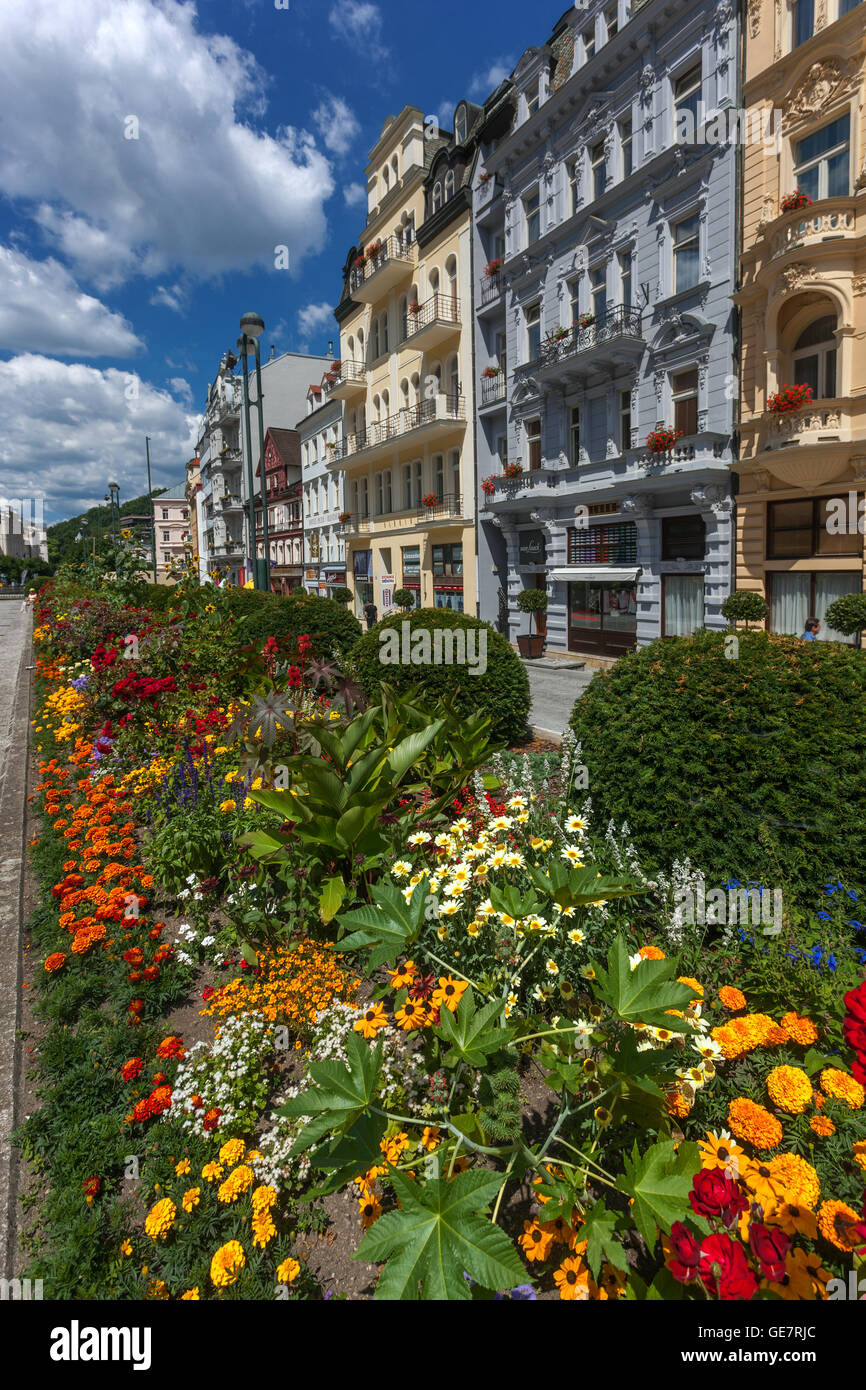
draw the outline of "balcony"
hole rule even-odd
[[[465,402],[463,396],[440,394],[402,409],[393,415],[368,426],[362,431],[346,435],[334,451],[332,463],[338,467],[348,459],[376,449],[409,435],[416,436],[434,432],[443,426],[463,425],[466,421]]]
[[[783,449],[795,446],[836,443],[850,438],[850,423],[847,412],[835,401],[819,401],[812,402],[801,410],[781,412],[767,412],[767,432],[766,447],[770,449]]]
[[[340,523],[342,531],[347,535],[366,534],[375,531],[379,533],[389,529],[401,529],[406,526],[446,524],[463,519],[463,500],[460,494],[444,494],[434,505],[409,508],[398,511],[386,512],[371,516],[367,514],[351,514],[348,521]]]
[[[227,494],[218,499],[220,509],[223,514],[235,514],[243,510],[243,501],[240,495],[232,494]]]
[[[591,366],[595,368],[607,363],[614,366],[622,357],[624,349],[627,354],[642,354],[645,346],[641,324],[641,310],[612,305],[601,318],[583,327],[576,324],[569,330],[559,330],[561,336],[555,339],[550,337],[541,345],[538,358],[519,369],[535,376],[569,375],[559,370],[563,364],[574,364],[576,376]]]
[[[460,328],[460,301],[440,292],[433,295],[413,313],[410,309],[401,328],[398,346],[410,344],[414,348],[427,351],[436,347]]]
[[[479,286],[478,307],[481,310],[498,307],[501,299],[503,288],[503,280],[501,271],[490,275],[485,274],[482,278]]]
[[[504,370],[500,370],[496,375],[487,377],[482,375],[480,383],[479,408],[482,409],[504,404],[506,397],[506,375]]]
[[[366,368],[364,363],[352,361],[340,361],[337,378],[327,389],[328,399],[348,399],[364,396],[366,388]]]
[[[392,235],[380,242],[370,243],[378,248],[373,256],[366,254],[361,265],[357,264],[350,273],[349,286],[351,297],[359,303],[373,304],[403,281],[411,279],[416,257],[416,246],[414,242],[406,243]]]
[[[841,197],[823,200],[806,208],[783,214],[767,223],[762,230],[762,236],[769,244],[769,259],[774,260],[792,251],[801,251],[821,244],[854,238],[863,234],[862,216],[859,233],[857,223],[858,198]]]

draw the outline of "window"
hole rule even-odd
[[[442,187],[441,183],[437,181],[434,186],[432,194],[432,210],[434,213],[440,209],[442,204]]]
[[[463,548],[462,543],[435,545],[432,550],[434,577],[441,575],[452,575],[463,576]]]
[[[387,312],[382,315],[381,324],[381,335],[380,339],[381,345],[381,353],[386,354],[389,350],[389,323]]]
[[[526,358],[528,362],[536,361],[540,355],[541,333],[541,317],[540,304],[535,304],[527,307],[526,314],[527,350]]]
[[[445,468],[443,455],[439,454],[434,456],[433,461],[433,473],[434,483],[433,490],[435,494],[440,500],[443,498],[445,489]]]
[[[766,553],[768,559],[792,559],[819,556],[862,555],[862,536],[857,532],[828,530],[828,521],[834,513],[829,508],[829,499],[816,498],[772,503],[768,504]]]
[[[169,530],[163,530],[163,543],[169,542],[171,538]]]
[[[572,467],[577,467],[580,462],[580,412],[578,407],[572,407],[570,414],[570,458]]]
[[[770,630],[775,633],[802,635],[806,619],[811,616],[817,617],[822,624],[818,637],[819,641],[840,641],[852,644],[857,640],[852,636],[846,637],[827,626],[825,616],[829,603],[846,594],[861,592],[860,575],[856,572],[837,571],[827,572],[773,573],[769,575]]]
[[[540,102],[539,87],[537,82],[532,89],[527,94],[527,117],[530,118],[538,111]]]
[[[595,318],[596,328],[604,322],[607,308],[606,293],[606,267],[602,265],[590,269],[590,286],[591,308]]]
[[[698,433],[698,371],[696,367],[673,375],[671,381],[674,410],[674,429],[681,432],[686,436],[692,436]]]
[[[594,29],[587,29],[582,35],[584,55],[584,60],[588,61],[594,56],[595,50],[595,34]]]
[[[609,41],[618,33],[618,17],[617,10],[615,7],[605,14],[606,39]]]
[[[606,166],[604,141],[598,143],[590,150],[590,157],[593,198],[597,199],[601,197],[604,192],[606,183]]]
[[[674,225],[673,231],[674,279],[674,293],[678,293],[695,287],[699,282],[700,257],[699,253],[700,215],[696,213]]]
[[[576,214],[579,208],[580,164],[579,160],[575,160],[569,167],[570,207],[572,216]]]
[[[455,449],[449,452],[450,478],[450,483],[451,495],[456,499],[460,497],[461,491],[460,456],[460,451]]]
[[[444,198],[446,202],[454,196],[455,182],[454,170],[449,169],[446,174],[444,186]]]
[[[539,239],[540,233],[540,200],[538,190],[525,199],[524,205],[526,224],[526,242],[529,246]]]
[[[608,525],[595,525],[568,528],[568,564],[618,565],[637,563],[637,533],[635,522]]]
[[[390,470],[383,470],[376,475],[377,487],[377,511],[379,515],[391,514],[392,508],[392,487]]]
[[[631,403],[631,394],[630,390],[619,391],[619,414],[620,428],[619,432],[620,448],[624,451],[631,448],[632,428]]]
[[[501,466],[504,468],[508,458],[507,435],[503,434],[496,437],[496,452]]]
[[[466,107],[461,105],[458,109],[455,118],[455,124],[454,131],[456,143],[461,144],[466,141],[467,126]]]
[[[541,422],[539,417],[525,421],[525,426],[527,450],[527,464],[529,471],[541,468]]]
[[[169,513],[167,508],[161,509],[162,515],[162,520],[165,521],[169,519]]]
[[[794,151],[794,183],[814,201],[825,198],[848,195],[850,191],[850,115],[846,114],[795,144]]]
[[[620,300],[624,308],[628,309],[632,308],[632,255],[631,251],[620,252],[619,258],[620,294]]]
[[[569,284],[569,288],[571,311],[571,326],[574,331],[577,326],[580,315],[580,294],[579,281],[575,280]]]
[[[421,586],[420,569],[420,546],[415,546],[401,547],[402,586],[413,591],[415,603],[415,607],[420,607],[421,601],[420,590]]]
[[[703,560],[705,556],[705,522],[701,516],[695,513],[684,516],[662,518],[662,542],[661,557],[663,561],[690,560]]]
[[[702,83],[701,63],[699,61],[674,80],[674,129],[680,139],[685,132],[693,137],[698,125],[699,107]]]
[[[371,336],[371,346],[372,356],[374,360],[378,358],[380,354],[380,338],[379,323],[378,319],[374,319],[372,323]]]
[[[792,19],[792,48],[796,48],[807,41],[812,35],[814,31],[814,0],[795,0]]]
[[[163,562],[168,565],[171,561],[171,555],[170,551],[163,551]]]
[[[807,327],[799,337],[792,355],[792,379],[795,383],[810,385],[814,399],[830,399],[836,396],[836,340],[835,336],[836,318],[831,315],[820,318]]]
[[[619,127],[620,137],[621,167],[623,180],[633,172],[633,137],[632,122],[630,118],[621,122]]]
[[[690,636],[704,625],[704,575],[666,575],[662,577],[663,597],[663,637]]]
[[[412,489],[413,471],[411,463],[403,465],[403,503],[406,510],[412,509],[413,505]],[[420,505],[420,497],[417,504]]]

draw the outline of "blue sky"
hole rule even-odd
[[[403,0],[290,0],[286,10],[275,0],[203,0],[197,5],[158,0],[3,0],[0,10],[4,113],[0,138],[0,497],[42,497],[46,524],[102,499],[108,477],[115,475],[126,498],[144,492],[144,435],[150,434],[155,484],[181,481],[210,379],[223,349],[234,344],[240,313],[253,308],[265,318],[264,348],[322,353],[339,332],[331,311],[339,296],[341,267],[365,217],[364,166],[385,118],[412,102],[447,125],[461,96],[482,101],[530,44],[544,42],[562,9],[514,3],[409,5]],[[274,247],[288,247],[289,270],[274,268]]]

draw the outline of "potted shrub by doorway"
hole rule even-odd
[[[518,595],[517,604],[519,611],[528,613],[530,617],[530,633],[518,635],[517,640],[518,649],[521,656],[533,659],[541,657],[544,644],[544,636],[536,632],[532,632],[532,615],[536,613],[546,611],[548,604],[548,597],[545,590],[534,588],[526,588]]]

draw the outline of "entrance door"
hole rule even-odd
[[[568,648],[573,651],[584,651],[616,656],[636,646],[636,622],[637,618],[636,587],[634,582],[603,584],[588,582],[568,583]]]

